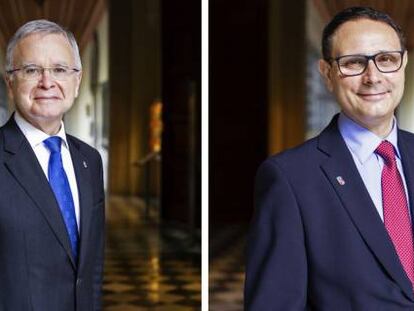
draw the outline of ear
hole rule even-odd
[[[13,101],[14,95],[13,97],[12,86],[13,80],[12,76],[6,73],[3,76],[3,78],[5,82],[7,89],[7,93],[10,99]]]
[[[76,74],[76,83],[75,94],[75,98],[77,98],[79,94],[79,90],[81,82],[82,77],[82,73],[84,72],[80,71]]]
[[[320,59],[319,62],[319,71],[321,75],[328,90],[331,92],[333,91],[333,85],[331,76],[332,72],[332,67],[330,63],[323,59]]]
[[[403,63],[402,67],[404,70],[408,62],[408,54],[407,49],[404,53],[403,58]]]

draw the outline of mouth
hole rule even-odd
[[[383,99],[389,95],[390,91],[384,91],[382,92],[357,93],[357,95],[365,100],[370,101],[378,101]]]
[[[58,96],[38,96],[34,97],[34,100],[38,101],[53,100],[60,100],[60,97]]]

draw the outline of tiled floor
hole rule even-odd
[[[210,242],[209,287],[209,311],[243,311],[243,305],[244,268],[244,259],[245,239],[247,226],[241,225],[235,226],[225,226],[217,228],[211,228]]]
[[[104,283],[104,311],[191,311],[200,310],[201,302],[200,241],[199,232],[191,235],[174,227],[142,220],[142,204],[137,200],[131,200],[119,198],[110,198],[107,210],[107,236]]]

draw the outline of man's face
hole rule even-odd
[[[378,70],[372,60],[369,61],[365,72],[357,76],[345,76],[341,74],[336,62],[330,64],[323,60],[320,61],[320,71],[329,90],[333,92],[343,112],[354,121],[380,135],[387,135],[391,127],[394,111],[402,98],[404,87],[404,74],[407,58],[406,52],[403,58],[402,67],[398,71],[390,73],[383,73]],[[400,42],[397,33],[388,25],[382,22],[365,19],[352,20],[341,25],[334,34],[332,38],[332,58],[347,55],[361,54],[370,56],[385,51],[397,51],[401,50]]]
[[[78,93],[81,78],[81,74],[76,72],[71,73],[64,81],[57,80],[52,77],[49,71],[45,70],[39,79],[33,80],[24,80],[17,71],[6,79],[9,95],[15,104],[16,108],[25,119],[36,127],[47,132],[57,132],[64,113],[70,109]],[[75,68],[75,63],[73,51],[68,41],[63,35],[57,34],[32,34],[18,42],[14,51],[13,58],[13,68],[20,68],[29,65],[34,65],[46,68],[60,66],[64,66],[70,68]]]

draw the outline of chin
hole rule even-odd
[[[388,115],[393,112],[395,108],[394,109],[391,105],[384,103],[377,103],[379,104],[369,106],[365,108],[362,112],[368,116],[372,116],[373,117],[377,116],[378,117],[382,117]]]
[[[37,113],[35,114],[31,114],[30,116],[35,119],[42,120],[48,120],[53,121],[57,119],[61,119],[63,115],[62,113]]]

